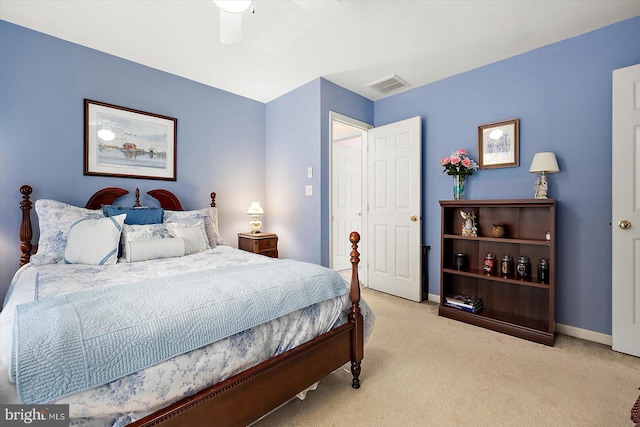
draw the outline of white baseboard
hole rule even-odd
[[[584,329],[562,324],[556,323],[556,332],[566,335],[590,341],[610,346],[612,345],[612,339],[611,335],[601,333]]]
[[[559,333],[577,338],[586,340],[610,346],[612,345],[612,339],[611,335],[596,332],[563,324],[556,323],[556,332]],[[440,295],[428,293],[428,301],[440,304]]]

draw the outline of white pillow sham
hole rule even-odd
[[[196,220],[200,218],[204,219],[205,230],[207,235],[209,246],[214,249],[217,245],[225,245],[226,243],[219,232],[218,219],[218,211],[216,207],[203,208],[205,209],[186,211],[173,211],[165,210],[164,215],[164,222],[182,222],[186,220]]]
[[[199,221],[193,224],[181,222],[170,222],[166,224],[170,234],[174,237],[183,238],[185,242],[186,250],[187,255],[203,251],[210,248],[204,226],[204,221]]]
[[[64,254],[64,262],[70,264],[110,265],[117,262],[118,247],[120,239],[123,224],[127,214],[122,214],[113,217],[97,219],[82,219],[71,225],[68,236]]]
[[[35,210],[38,218],[39,232],[38,249],[37,253],[30,258],[30,262],[35,265],[40,265],[64,262],[65,249],[71,225],[82,219],[97,219],[105,217],[101,210],[91,210],[78,207],[54,200],[44,199],[39,199],[35,201]]]

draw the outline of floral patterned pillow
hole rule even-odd
[[[40,234],[37,253],[30,258],[30,262],[35,265],[40,265],[58,263],[62,263],[64,259],[64,254],[70,229],[72,225],[78,221],[85,219],[99,219],[104,217],[102,210],[91,210],[78,207],[54,200],[44,199],[40,199],[35,201],[35,209],[38,219]]]

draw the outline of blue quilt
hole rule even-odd
[[[226,267],[150,279],[133,284],[54,296],[16,307],[13,353],[11,372],[21,402],[31,404],[46,403],[77,392],[99,386],[176,356],[318,302],[346,294],[347,288],[339,273],[318,265],[290,260],[281,260],[274,262]]]

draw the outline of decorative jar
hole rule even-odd
[[[483,264],[483,269],[486,274],[494,274],[496,271],[496,263],[495,254],[491,253],[487,253],[485,256]]]
[[[497,238],[501,238],[505,236],[505,226],[502,224],[493,223],[492,232],[492,237]]]
[[[541,283],[548,284],[549,282],[549,260],[545,258],[540,258],[537,269],[538,271],[538,281]]]
[[[507,276],[512,276],[514,271],[514,266],[513,257],[510,255],[504,255],[501,262],[501,271],[502,275]]]
[[[464,270],[467,266],[467,258],[466,254],[462,253],[456,253],[454,257],[454,268],[457,270]]]
[[[516,271],[517,277],[522,279],[530,277],[531,269],[529,258],[530,257],[524,256],[520,256],[516,267]]]

